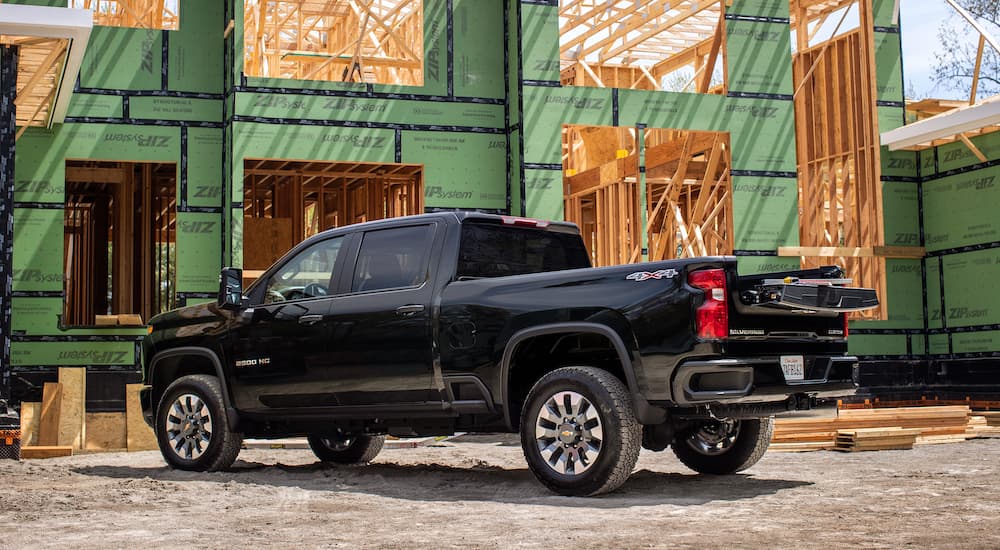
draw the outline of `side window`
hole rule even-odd
[[[331,293],[331,282],[333,271],[342,246],[344,237],[337,237],[319,242],[300,252],[276,272],[268,281],[264,300],[265,304],[323,296]]]
[[[432,224],[422,226],[397,228],[366,232],[364,235],[353,279],[352,290],[358,292],[419,286],[427,279],[427,263],[433,230]]]

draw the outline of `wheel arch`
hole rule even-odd
[[[639,395],[639,388],[632,357],[620,334],[610,327],[604,324],[580,322],[567,322],[550,324],[528,328],[517,332],[507,341],[501,361],[499,391],[500,402],[504,408],[504,419],[509,430],[516,431],[518,419],[511,399],[516,397],[511,390],[511,373],[518,353],[523,345],[542,337],[584,335],[592,335],[601,337],[607,340],[617,358],[617,365],[621,372],[612,372],[620,377],[633,396]],[[532,378],[536,380],[542,377],[547,371],[540,371]]]
[[[150,362],[149,371],[149,383],[152,388],[151,404],[155,415],[155,411],[163,394],[171,383],[181,377],[194,374],[204,374],[214,376],[218,378],[222,393],[226,412],[230,425],[235,426],[238,422],[238,415],[232,405],[227,380],[224,373],[221,361],[215,352],[207,348],[191,346],[185,346],[162,351],[156,354]],[[185,358],[197,360],[192,363],[184,362]]]

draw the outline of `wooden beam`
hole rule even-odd
[[[851,247],[829,246],[824,247],[806,246],[798,246],[796,247],[778,247],[778,256],[785,257],[825,257],[880,258],[911,259],[919,259],[926,256],[926,249],[921,247],[880,246],[868,247]]]

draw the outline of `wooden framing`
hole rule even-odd
[[[579,225],[594,264],[601,266],[642,261],[643,233],[648,241],[648,260],[733,253],[733,232],[729,140],[726,133],[649,129],[643,135],[645,162],[645,205],[641,203],[642,190],[639,185],[639,156],[636,151],[634,129],[566,126],[563,130],[564,141],[565,193],[564,198],[565,218]]]
[[[423,165],[340,162],[323,162],[267,159],[247,159],[244,168],[244,268],[252,271],[265,269],[296,243],[323,230],[354,223],[424,213]]]
[[[15,138],[20,137],[29,126],[47,126],[51,116],[51,108],[63,73],[70,40],[62,38],[45,38],[22,36],[1,36],[0,43],[18,46],[18,63],[17,96],[14,102],[17,106],[16,123],[19,128]]]
[[[793,0],[791,6],[797,48],[793,58],[800,214],[800,242],[803,247],[827,247],[823,249],[801,249],[797,251],[841,251],[854,248],[877,250],[884,245],[883,213],[880,174],[881,164],[877,123],[873,28],[871,2],[838,0]],[[862,315],[886,318],[885,256],[838,255],[834,256],[802,255],[802,264],[805,268],[833,264],[840,265],[855,284],[875,288],[882,299],[881,307]],[[841,23],[852,4],[858,9],[859,27],[840,34],[836,32],[829,41],[811,45],[808,41],[825,19],[837,13]]]
[[[168,164],[80,161],[67,161],[66,178],[66,203],[64,213],[64,257],[66,306],[62,323],[71,326],[91,326],[96,324],[99,316],[112,314],[138,320],[137,324],[177,305],[174,278],[176,259],[173,245],[176,241],[176,164]]]
[[[725,25],[723,1],[675,0],[560,0],[560,52],[561,84],[568,85],[658,90],[672,89],[664,85],[668,77],[675,74],[685,79],[686,85],[671,91],[694,91],[700,93],[725,93]],[[723,84],[711,85],[717,67],[721,69]]]
[[[103,26],[144,28],[148,29],[179,30],[179,0],[72,0],[70,7],[80,9],[85,9],[93,11],[94,17],[94,24]]]
[[[247,76],[410,85],[423,85],[423,17],[422,0],[245,0],[244,5],[244,72]]]

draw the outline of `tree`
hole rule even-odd
[[[959,90],[969,93],[971,89],[977,53],[979,33],[974,30],[965,19],[956,15],[941,24],[938,30],[938,37],[943,49],[935,54],[934,78],[937,83],[953,90]],[[987,43],[985,46],[980,70],[977,97],[982,98],[1000,93],[1000,54]],[[997,0],[956,0],[959,5],[975,16],[980,24],[994,37],[1000,35],[1000,4]],[[972,37],[970,41],[964,37]]]

